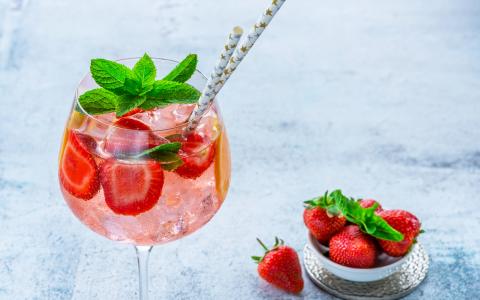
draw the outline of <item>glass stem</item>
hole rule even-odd
[[[139,300],[148,300],[148,264],[150,253],[153,247],[154,246],[135,246],[137,257],[138,266],[139,272]]]

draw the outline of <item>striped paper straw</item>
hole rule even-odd
[[[281,7],[285,2],[287,0],[273,0],[271,4],[264,12],[256,22],[247,36],[243,41],[236,49],[227,66],[224,71],[224,73],[221,78],[218,82],[215,88],[215,95],[222,88],[225,83],[230,77],[240,63],[269,24],[275,15]]]
[[[223,73],[212,82],[216,84],[213,87],[213,92],[211,91],[212,87],[207,85],[207,87],[210,92],[206,96],[202,95],[196,107],[189,118],[189,124],[186,129],[186,133],[195,129],[204,113],[220,90],[243,59],[259,37],[263,32],[283,4],[287,0],[272,0],[272,2],[254,25],[247,37],[235,50],[234,54],[229,59],[228,64],[222,71]],[[218,75],[216,70],[214,75]]]
[[[215,67],[211,73],[206,85],[203,90],[196,107],[189,118],[189,123],[185,131],[188,132],[195,129],[209,105],[213,100],[216,94],[215,89],[224,73],[224,71],[233,53],[237,46],[240,39],[243,34],[243,28],[236,26],[229,35]]]

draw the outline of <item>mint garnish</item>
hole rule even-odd
[[[117,117],[119,117],[127,113],[137,107],[138,107],[146,101],[146,96],[121,95],[123,96],[118,96],[116,99],[116,113]]]
[[[90,69],[93,78],[100,88],[86,92],[79,97],[79,103],[85,111],[91,114],[101,114],[115,111],[117,116],[120,117],[132,110],[138,107],[147,110],[172,104],[188,104],[195,103],[200,96],[200,92],[191,85],[184,83],[191,77],[195,70],[197,62],[197,56],[193,54],[189,55],[181,62],[162,80],[155,80],[156,76],[156,69],[153,60],[145,53],[143,57],[136,63],[132,70],[122,64],[104,59],[92,59]]]
[[[376,238],[398,242],[403,240],[404,238],[403,234],[393,228],[382,218],[375,213],[375,209],[379,206],[377,204],[365,209],[355,199],[346,197],[342,194],[341,190],[335,190],[329,194],[327,191],[324,196],[305,201],[308,206],[319,206],[326,209],[330,214],[335,215],[342,214],[348,221],[357,225],[364,232]]]
[[[105,89],[101,88],[97,88],[86,92],[79,97],[79,101],[83,109],[89,113],[94,114],[100,114],[112,112],[116,110],[116,100],[117,96],[113,93]]]
[[[163,78],[163,80],[173,81],[180,82],[185,82],[192,76],[196,69],[197,63],[197,55],[195,54],[189,54],[186,58],[179,63],[168,75]]]
[[[133,71],[134,73],[140,81],[142,87],[152,86],[155,80],[156,76],[156,68],[152,59],[145,53],[143,57],[134,65]]]
[[[122,94],[125,92],[123,88],[124,87],[125,79],[133,76],[132,71],[127,67],[121,64],[116,62],[103,59],[91,59],[90,71],[94,80],[99,86],[115,93],[116,94]]]
[[[168,171],[172,171],[183,164],[182,160],[178,154],[182,143],[177,142],[168,143],[159,145],[155,147],[148,149],[139,154],[134,157],[141,158],[148,157],[163,163],[162,168]]]
[[[140,108],[147,110],[157,107],[163,106],[171,104],[186,104],[195,103],[200,96],[200,92],[196,89],[190,85],[183,83],[171,81],[163,80],[158,80],[153,84],[153,88],[146,94],[148,100],[143,103]]]

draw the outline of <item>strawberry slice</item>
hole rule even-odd
[[[147,211],[151,209],[158,201],[162,191],[164,180],[164,175],[161,166],[158,162],[152,160],[129,163],[119,161],[113,158],[110,158],[100,165],[100,181],[104,191],[105,201],[111,210],[118,214],[134,216]]]
[[[69,130],[67,134],[67,141],[60,165],[59,175],[60,181],[63,187],[67,192],[76,197],[85,200],[91,199],[98,191],[100,187],[97,166],[93,157],[89,150],[96,149],[96,142],[92,137]]]
[[[128,117],[134,115],[138,113],[144,112],[144,110],[140,108],[134,108],[134,109],[127,113],[122,116],[123,117]]]
[[[183,164],[174,171],[183,178],[194,179],[200,176],[210,166],[214,159],[215,155],[215,147],[214,143],[210,143],[207,139],[196,133],[191,133],[186,138],[176,137],[172,139],[182,143],[179,154],[183,161]]]
[[[91,153],[95,151],[97,147],[97,143],[95,139],[91,136],[86,134],[78,133],[79,132],[75,133],[75,134],[80,144],[90,153]]]
[[[150,131],[152,129],[140,120],[129,117],[122,117],[113,124],[117,127],[113,128],[105,142],[105,151],[114,155],[114,156],[131,155],[137,154],[145,150],[156,146],[165,142]]]
[[[114,123],[115,126],[128,129],[141,130],[151,130],[151,128],[147,125],[141,121],[137,119],[128,117],[123,117],[119,119]]]

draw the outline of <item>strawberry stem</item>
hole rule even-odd
[[[284,240],[281,239],[277,237],[275,237],[275,242],[274,246],[272,250],[278,247],[279,246],[285,245],[284,244]]]
[[[257,239],[258,243],[262,246],[263,250],[264,248],[266,252],[267,250],[267,252],[270,251],[266,245],[258,238]]]

